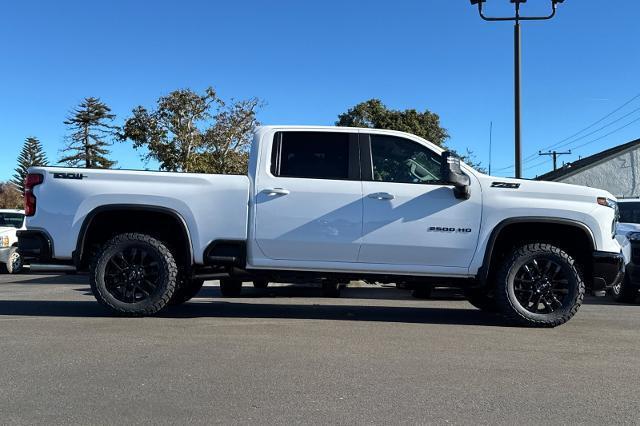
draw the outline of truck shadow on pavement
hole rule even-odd
[[[464,325],[501,326],[504,324],[500,317],[472,309],[420,307],[407,307],[348,305],[315,304],[281,304],[222,301],[215,300],[211,303],[187,303],[181,306],[169,307],[153,317],[179,319],[212,318],[285,319],[350,321],[374,321],[394,323],[441,324]],[[1,300],[0,305],[0,316],[63,317],[118,318],[94,301],[57,301],[35,300]]]

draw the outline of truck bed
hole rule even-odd
[[[55,245],[52,249],[56,259],[71,259],[76,246],[79,234],[85,220],[95,209],[111,206],[151,206],[158,209],[166,208],[177,212],[185,222],[192,240],[194,263],[202,263],[203,250],[214,240],[246,240],[249,193],[249,180],[247,176],[179,173],[121,170],[84,169],[48,167],[34,167],[29,172],[43,174],[44,182],[34,188],[37,204],[36,214],[29,221],[29,229],[45,229],[50,233],[58,233],[50,236]]]

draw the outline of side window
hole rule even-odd
[[[349,179],[349,133],[313,132],[280,132],[275,135],[272,153],[271,171],[274,176],[289,177],[327,179]]]
[[[441,170],[441,157],[426,147],[410,140],[392,136],[378,135],[371,135],[371,143],[373,170],[373,181],[408,183],[436,183],[442,181]]]

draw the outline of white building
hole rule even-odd
[[[543,180],[582,185],[607,190],[618,198],[640,197],[640,138],[630,142],[581,159],[567,164],[556,170],[537,177],[538,180]]]

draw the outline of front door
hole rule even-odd
[[[416,141],[393,136],[371,134],[362,146],[371,154],[371,165],[370,180],[363,182],[364,207],[362,244],[358,262],[407,265],[407,273],[412,270],[411,265],[415,265],[417,271],[424,267],[454,267],[465,268],[470,265],[476,248],[481,218],[481,194],[477,183],[473,181],[470,199],[462,200],[455,198],[452,187],[442,183],[440,168],[441,155]]]
[[[362,190],[358,160],[357,134],[342,132],[286,131],[276,133],[272,145],[271,162],[268,173],[259,173],[256,185],[255,238],[257,246],[266,258],[277,260],[332,262],[356,262],[359,248],[362,229]]]

